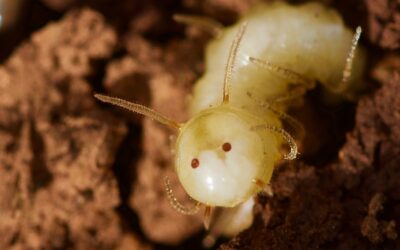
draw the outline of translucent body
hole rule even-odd
[[[334,87],[341,79],[347,55],[352,43],[353,31],[345,27],[342,20],[336,12],[316,3],[312,3],[299,6],[292,6],[280,2],[272,4],[260,4],[233,26],[223,30],[221,35],[208,45],[206,56],[206,73],[195,85],[193,99],[190,107],[193,117],[182,128],[176,143],[176,170],[183,187],[192,198],[210,206],[218,206],[231,207],[247,200],[260,189],[253,182],[257,179],[266,184],[270,181],[271,174],[278,158],[276,154],[282,143],[271,131],[254,132],[250,130],[251,126],[262,124],[271,124],[280,128],[280,117],[260,104],[273,97],[286,95],[291,85],[300,85],[300,83],[291,81],[274,72],[261,68],[249,61],[250,56],[267,60],[272,63],[296,72],[311,80],[309,86],[301,86],[305,88],[312,88],[315,81]],[[231,82],[229,104],[221,106],[226,61],[229,55],[229,48],[243,22],[249,22],[236,58],[235,69]],[[358,80],[362,70],[363,62],[358,52],[355,59],[350,85]],[[227,141],[233,144],[232,152],[222,152],[221,145]],[[192,159],[198,159],[201,166],[194,168],[190,166]],[[287,104],[277,103],[278,109],[285,110]]]
[[[117,105],[149,117],[177,131],[175,169],[181,183],[186,191],[196,202],[192,208],[187,208],[178,202],[167,180],[166,185],[167,194],[172,205],[181,213],[192,214],[198,212],[201,204],[206,205],[205,220],[210,217],[210,208],[216,206],[226,208],[213,223],[212,234],[224,234],[230,236],[248,227],[252,220],[251,207],[253,203],[251,199],[256,193],[269,183],[275,166],[281,155],[279,151],[284,140],[289,144],[291,151],[284,159],[294,159],[297,153],[297,148],[292,137],[282,129],[281,120],[289,117],[283,113],[290,103],[277,101],[281,97],[286,97],[290,100],[301,98],[305,91],[314,87],[316,82],[320,82],[331,91],[345,95],[357,91],[364,64],[364,54],[359,48],[353,56],[361,29],[353,36],[353,31],[345,27],[341,18],[336,12],[317,3],[310,3],[294,7],[281,2],[270,4],[259,4],[233,26],[222,29],[219,36],[209,43],[206,53],[206,72],[195,85],[190,110],[193,117],[182,125],[146,107],[119,99],[100,95],[96,95],[100,100]],[[294,95],[293,89],[300,89],[300,95]],[[260,67],[257,60],[263,65],[274,65],[274,67]],[[189,20],[208,21],[204,19],[193,18]],[[345,76],[351,75],[350,80]],[[274,109],[268,107],[273,104]]]
[[[177,140],[176,170],[179,176],[181,183],[189,195],[196,200],[209,206],[216,206],[233,207],[253,196],[260,189],[253,181],[257,179],[268,182],[271,176],[273,168],[271,167],[280,155],[277,146],[279,140],[275,134],[264,130],[255,130],[251,127],[267,122],[271,123],[274,121],[266,121],[229,105],[223,105],[215,108],[204,110],[184,125]],[[232,147],[227,153],[223,149],[223,143],[229,143]],[[199,163],[196,167],[191,166],[192,159],[197,159]]]
[[[280,116],[260,104],[277,97],[284,96],[296,86],[311,90],[317,81],[330,89],[335,89],[341,81],[352,42],[354,31],[346,28],[338,13],[317,3],[310,3],[298,6],[291,6],[280,2],[270,4],[259,4],[233,26],[223,29],[220,35],[209,43],[206,52],[206,72],[195,85],[190,110],[193,117],[181,130],[176,145],[177,158],[175,163],[176,171],[183,186],[191,197],[209,206],[235,207],[220,211],[211,225],[209,239],[219,235],[232,236],[247,228],[253,219],[252,210],[252,196],[261,189],[253,182],[259,179],[264,185],[269,183],[276,162],[279,158],[278,153],[282,140],[270,131],[264,131],[260,134],[250,130],[251,125],[262,124],[270,124],[281,128]],[[229,106],[221,105],[225,68],[230,46],[243,22],[248,23],[246,32],[237,55],[230,88]],[[345,87],[344,95],[357,91],[364,66],[364,53],[359,47],[354,58],[350,78]],[[261,59],[297,73],[309,79],[309,83],[296,82],[277,73],[260,67],[250,61],[250,57]],[[232,152],[223,152],[220,146],[228,140],[232,145]],[[279,110],[284,111],[288,102],[273,103]],[[194,158],[198,159],[200,164],[195,168],[190,167],[190,161]]]
[[[317,80],[323,84],[333,87],[340,83],[347,55],[350,48],[354,31],[344,26],[343,21],[336,11],[329,9],[318,3],[308,3],[297,7],[280,2],[270,4],[259,4],[234,25],[223,30],[221,35],[209,43],[206,52],[206,68],[205,73],[196,83],[190,108],[191,113],[195,114],[211,106],[218,106],[221,102],[220,97],[223,86],[224,71],[229,52],[229,48],[240,25],[247,21],[248,26],[237,56],[230,92],[231,105],[242,108],[260,117],[268,116],[268,112],[258,104],[271,97],[285,94],[290,86],[300,84],[288,80],[277,74],[253,64],[249,60],[250,56],[265,60],[303,75],[313,81]],[[360,49],[357,49],[349,84],[351,89],[356,89],[359,82],[364,64],[364,56]]]

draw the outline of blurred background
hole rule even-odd
[[[170,177],[175,194],[186,204],[190,204],[174,173],[171,152],[171,131],[149,120],[97,102],[92,93],[105,93],[146,105],[178,121],[187,120],[186,108],[192,85],[204,71],[204,48],[212,36],[203,30],[174,22],[171,15],[179,13],[212,17],[225,25],[232,24],[254,4],[257,0],[162,0],[139,1],[131,0],[0,0],[0,249],[204,249],[202,242],[205,234],[200,216],[183,216],[173,209],[166,198],[163,182],[164,175]],[[396,95],[399,91],[400,3],[388,0],[321,0],[327,5],[337,10],[351,29],[361,24],[363,32],[361,43],[368,51],[368,68],[365,78],[365,86],[370,86],[364,97],[357,103],[344,103],[337,107],[326,107],[320,101],[318,89],[308,94],[305,107],[291,112],[302,121],[311,132],[304,143],[301,159],[291,164],[283,164],[276,172],[272,186],[276,195],[270,197],[259,195],[254,210],[256,218],[252,227],[233,239],[218,239],[213,249],[368,249],[399,249],[400,187],[400,103]],[[288,1],[295,4],[309,1]]]

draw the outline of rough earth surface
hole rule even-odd
[[[211,35],[203,30],[175,23],[171,17],[174,13],[185,13],[212,17],[227,25],[232,23],[256,1],[222,0],[215,1],[173,0],[162,1],[100,0],[42,0],[23,3],[19,12],[6,14],[18,15],[12,29],[0,30],[0,199],[0,249],[202,249],[201,243],[205,233],[200,216],[184,216],[177,213],[169,204],[165,194],[164,177],[168,176],[179,200],[190,205],[190,201],[183,192],[173,170],[172,131],[152,121],[100,103],[92,97],[95,92],[106,93],[146,105],[178,121],[187,120],[186,108],[192,85],[204,70],[203,51]],[[323,2],[337,9],[352,28],[361,24],[364,30],[362,43],[368,51],[369,65],[364,80],[369,89],[357,103],[346,103],[337,107],[324,106],[318,96],[318,89],[309,94],[304,108],[295,111],[298,116],[307,117],[305,128],[316,133],[307,137],[302,145],[303,155],[298,161],[283,164],[275,172],[272,181],[273,196],[258,195],[254,211],[256,219],[251,227],[234,238],[219,240],[213,248],[234,249],[399,249],[400,186],[400,56],[396,50],[400,47],[400,2],[387,0],[359,0],[343,1],[324,0]]]

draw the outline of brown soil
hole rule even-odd
[[[0,31],[0,60],[4,60],[0,69],[0,249],[201,249],[201,241],[205,234],[200,216],[184,216],[177,213],[167,202],[162,178],[168,176],[179,199],[189,203],[172,169],[170,130],[149,120],[97,102],[93,97],[94,92],[108,93],[149,106],[179,121],[187,119],[186,106],[192,85],[203,71],[203,50],[210,36],[202,30],[177,24],[170,18],[173,13],[186,13],[210,16],[228,25],[253,4],[255,0],[181,1],[84,0],[78,1],[43,0],[25,3],[12,29]],[[215,248],[228,249],[400,249],[399,228],[400,204],[400,100],[397,96],[400,91],[400,57],[397,50],[400,46],[400,1],[366,0],[339,1],[325,0],[324,2],[339,10],[351,27],[361,24],[364,28],[362,43],[368,50],[369,66],[364,83],[372,88],[356,103],[347,103],[335,108],[321,105],[318,89],[308,95],[306,105],[295,113],[308,118],[304,122],[307,130],[316,132],[307,137],[302,145],[302,159],[278,167],[272,182],[274,197],[259,195],[254,210],[256,219],[252,227],[232,239],[219,240]]]

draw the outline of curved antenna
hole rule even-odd
[[[229,91],[233,70],[235,61],[239,46],[247,26],[247,22],[246,22],[241,25],[237,34],[230,48],[228,60],[226,65],[224,79],[223,98],[223,102],[224,104],[229,103]]]
[[[201,204],[200,202],[196,201],[195,205],[193,207],[189,208],[186,207],[179,202],[173,193],[173,191],[170,184],[170,179],[166,176],[165,175],[164,181],[166,189],[167,196],[170,203],[172,207],[180,213],[186,215],[193,215],[199,212]]]
[[[174,13],[173,18],[174,21],[188,25],[195,25],[200,27],[211,33],[213,35],[217,37],[222,33],[223,25],[214,19],[207,17],[203,16],[189,15],[179,14],[175,14]]]
[[[262,124],[264,125],[259,125],[252,127],[253,130],[266,129],[276,133],[282,136],[287,142],[290,148],[290,152],[284,156],[284,159],[288,160],[292,160],[295,159],[298,153],[298,149],[296,144],[295,141],[292,136],[283,129],[272,125],[266,124]]]
[[[179,130],[181,128],[181,124],[178,123],[151,109],[142,105],[134,103],[119,98],[98,94],[96,94],[93,96],[103,102],[112,104],[126,109],[133,112],[138,113],[145,116],[157,121],[171,128]]]
[[[353,61],[358,42],[360,38],[362,31],[361,27],[359,26],[358,26],[352,40],[352,43],[351,48],[346,59],[345,67],[344,68],[341,82],[339,83],[337,87],[333,88],[332,89],[333,92],[339,93],[344,91],[346,87],[348,81],[351,75],[353,63]]]

